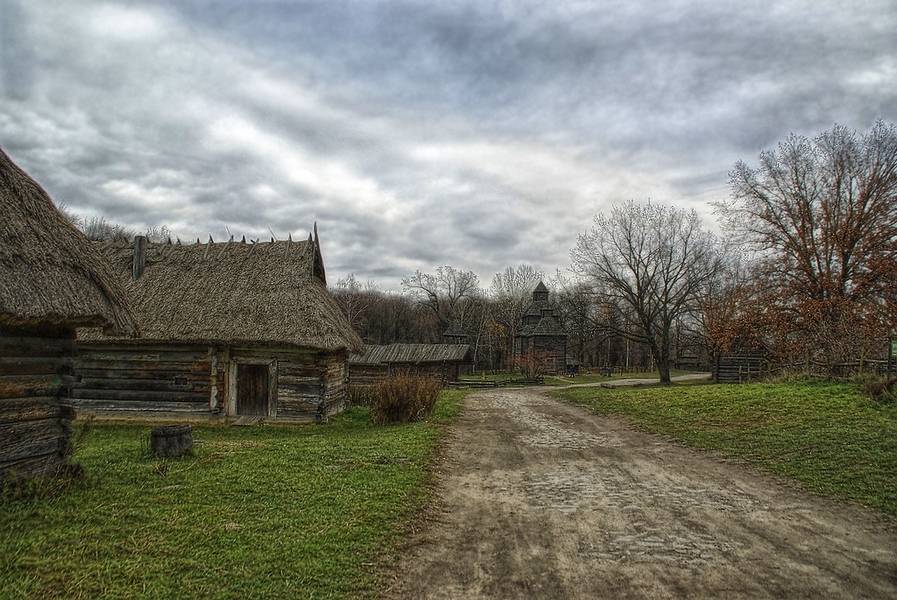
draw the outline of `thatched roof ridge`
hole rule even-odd
[[[471,346],[464,344],[408,344],[396,343],[391,345],[375,346],[367,346],[364,353],[352,354],[349,360],[350,364],[413,364],[455,362],[471,362]]]
[[[20,168],[0,148],[0,325],[19,326],[45,325],[75,327],[81,326],[100,327],[109,332],[132,335],[137,333],[136,320],[122,285],[98,250],[58,211],[46,191]]]
[[[144,271],[134,280],[135,243],[104,244],[103,250],[126,285],[137,313],[144,339],[256,345],[261,343],[332,351],[343,350],[354,352],[363,351],[363,343],[350,325],[326,287],[322,270],[315,267],[321,255],[317,240],[310,236],[304,241],[287,240],[266,242],[227,241],[223,242],[198,242],[194,244],[146,243]]]

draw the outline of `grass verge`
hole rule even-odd
[[[618,389],[574,388],[552,392],[556,397],[587,406],[599,414],[624,415],[644,429],[672,437],[699,449],[719,451],[748,460],[771,472],[796,478],[812,490],[832,494],[897,514],[897,403],[883,404],[866,397],[855,384],[805,381],[736,385],[680,385]]]
[[[18,496],[7,493],[0,498],[0,598],[337,598],[370,594],[378,566],[395,549],[405,524],[427,503],[434,449],[446,426],[460,410],[463,391],[445,391],[428,421],[397,426],[373,426],[366,408],[353,408],[324,426],[194,427],[194,455],[165,461],[152,457],[148,449],[151,425],[94,425],[76,458],[87,474],[63,490],[56,484]]]

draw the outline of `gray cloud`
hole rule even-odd
[[[593,2],[373,0],[122,2],[0,0],[0,144],[58,200],[76,211],[139,227],[166,224],[184,238],[227,235],[303,237],[317,220],[332,281],[351,273],[394,290],[413,269],[432,270],[443,264],[476,270],[484,283],[506,266],[527,262],[549,273],[566,265],[568,251],[594,214],[621,200],[645,198],[695,208],[711,224],[707,201],[727,195],[726,173],[737,159],[751,160],[792,132],[813,135],[838,123],[865,130],[878,118],[897,121],[897,8],[887,0],[852,3],[813,1],[748,3],[709,1],[621,3]]]

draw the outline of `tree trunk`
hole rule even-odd
[[[658,344],[656,341],[651,344],[651,350],[657,364],[661,384],[670,384],[671,380],[669,364],[670,364],[670,345],[668,336],[664,335]]]

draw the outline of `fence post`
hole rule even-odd
[[[890,380],[891,378],[892,361],[894,360],[894,353],[895,341],[889,338],[888,343],[888,349],[887,372],[887,379]]]

